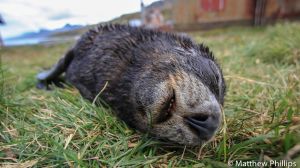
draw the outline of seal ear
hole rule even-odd
[[[63,84],[65,80],[63,79],[65,78],[60,77],[61,74],[65,72],[72,61],[74,57],[74,53],[72,49],[68,51],[64,57],[59,60],[57,64],[53,66],[50,70],[41,72],[42,73],[38,73],[36,77],[38,81],[37,85],[35,86],[39,89],[51,90],[50,86],[49,85],[53,84],[58,87],[63,88],[64,86]]]

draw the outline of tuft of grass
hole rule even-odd
[[[224,110],[225,117],[224,125],[212,141],[202,146],[192,148],[158,141],[129,129],[125,124],[114,117],[109,109],[95,106],[81,97],[75,88],[58,89],[48,92],[35,89],[35,74],[45,68],[51,67],[68,48],[72,44],[64,44],[49,46],[33,46],[6,48],[1,49],[0,90],[0,165],[6,166],[29,167],[33,166],[38,167],[227,167],[228,162],[239,160],[247,161],[252,160],[259,161],[280,160],[284,158],[290,158],[300,166],[300,156],[288,156],[299,145],[300,133],[300,78],[299,55],[297,54],[299,41],[299,23],[285,23],[263,28],[246,28],[238,27],[202,32],[190,33],[195,40],[207,44],[214,52],[223,70],[227,84],[227,93]]]
[[[289,24],[279,24],[275,25],[272,29],[268,29],[265,34],[264,34],[259,38],[249,42],[248,48],[246,50],[245,55],[252,56],[252,57],[259,56],[261,60],[262,60],[268,63],[275,63],[277,62],[283,64],[287,63],[289,64],[298,63],[300,60],[300,51],[299,47],[300,41],[300,34],[297,32],[300,32],[300,28],[298,24],[294,23],[295,24]]]

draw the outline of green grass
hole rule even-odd
[[[202,32],[194,32],[190,34],[197,42],[205,42],[214,52],[222,66],[228,89],[224,108],[226,124],[218,133],[212,141],[201,147],[188,147],[160,142],[131,130],[111,114],[109,109],[94,106],[89,102],[83,99],[75,88],[57,89],[51,92],[36,90],[35,85],[35,74],[45,68],[50,67],[72,44],[63,44],[51,46],[32,46],[7,48],[1,49],[2,61],[1,65],[0,94],[0,165],[47,167],[150,167],[226,167],[228,161],[241,160],[253,160],[257,161],[268,160],[280,160],[286,157],[290,157],[300,165],[300,156],[287,156],[288,151],[300,143],[300,63],[300,47],[300,23],[285,23],[263,28],[246,28],[238,27]]]

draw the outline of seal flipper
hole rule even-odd
[[[37,77],[38,82],[36,86],[39,89],[51,90],[50,85],[53,84],[58,87],[64,88],[63,87],[65,86],[61,83],[64,83],[64,79],[60,77],[61,74],[65,72],[70,64],[74,57],[74,54],[72,49],[68,51],[64,57],[59,60],[57,64],[50,69],[51,70],[40,72],[42,73],[37,74],[36,79]]]
[[[47,90],[51,90],[51,89],[50,85],[54,85],[60,88],[64,88],[65,80],[63,77],[57,77],[59,78],[55,78],[51,80],[38,80],[38,81],[36,85],[36,86],[38,89]],[[42,72],[40,73],[45,73],[43,72]],[[46,70],[45,72],[47,72]]]

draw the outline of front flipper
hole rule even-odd
[[[49,80],[40,80],[40,78],[38,77],[41,73],[43,75],[44,73],[48,73],[46,72],[43,72],[39,73],[37,77],[38,81],[36,85],[36,86],[38,89],[47,90],[52,90],[52,87],[50,86],[55,86],[60,88],[64,88],[65,80],[63,77],[56,78]]]
[[[53,84],[58,87],[62,88],[64,87],[63,83],[65,83],[64,80],[65,79],[59,76],[64,73],[73,59],[74,57],[74,55],[73,50],[69,50],[64,57],[59,60],[57,64],[53,66],[50,70],[41,72],[42,73],[37,74],[36,79],[37,77],[38,82],[36,86],[39,89],[51,90],[51,87],[49,87]]]

